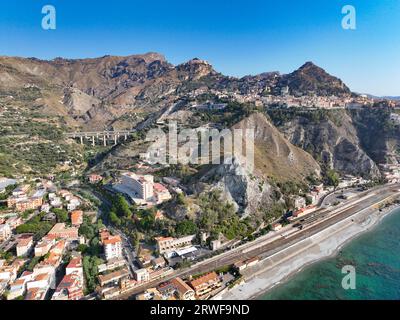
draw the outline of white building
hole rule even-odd
[[[19,257],[23,257],[27,256],[29,252],[33,246],[33,237],[31,236],[24,236],[18,240],[16,248],[17,256]]]
[[[11,236],[11,230],[10,226],[6,223],[7,224],[1,224],[0,227],[0,241],[4,241],[8,240]]]
[[[180,249],[193,245],[192,244],[193,239],[194,241],[195,235],[191,235],[184,237],[180,238],[166,237],[159,237],[155,239],[157,242],[157,249],[159,252],[161,254],[169,252],[179,248]]]
[[[135,192],[138,198],[144,200],[150,200],[153,196],[153,191],[154,181],[153,176],[149,175],[139,175],[132,173],[128,172],[123,174],[121,178],[123,185]]]
[[[296,210],[306,207],[306,199],[303,197],[298,196],[293,199],[294,203],[294,207]]]
[[[134,276],[136,281],[140,283],[141,282],[146,282],[150,280],[150,276],[148,270],[144,268],[143,269],[139,269],[134,271]]]
[[[106,259],[109,260],[116,258],[121,258],[122,256],[122,244],[121,237],[117,235],[118,236],[111,236],[103,240],[104,250]]]

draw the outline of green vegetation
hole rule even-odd
[[[242,238],[247,236],[253,231],[248,222],[248,220],[240,220],[233,207],[231,204],[225,203],[220,200],[220,192],[215,191],[210,193],[204,194],[199,198],[199,204],[202,212],[199,218],[199,225],[201,229],[210,232],[214,235],[217,235],[221,233],[228,239]]]
[[[54,172],[57,167],[63,163],[69,161],[74,164],[81,164],[83,159],[81,153],[82,147],[76,144],[70,144],[64,140],[63,132],[67,130],[63,125],[62,119],[58,117],[50,117],[45,115],[39,114],[27,106],[21,106],[19,101],[14,101],[15,105],[12,104],[7,106],[8,110],[3,113],[3,117],[0,120],[0,175],[11,177],[23,173],[45,173]]]
[[[197,226],[193,221],[189,220],[184,220],[180,222],[179,222],[176,227],[176,231],[177,235],[182,236],[196,234],[198,230]]]
[[[54,224],[55,223],[45,221],[41,221],[42,219],[46,214],[45,212],[41,212],[35,216],[25,223],[21,225],[16,228],[16,233],[20,234],[25,233],[32,233],[34,236],[34,240],[38,240],[44,236],[50,231]]]
[[[271,108],[267,110],[267,114],[275,125],[280,126],[285,124],[298,118],[304,118],[313,123],[318,123],[331,120],[336,126],[340,127],[342,124],[342,118],[345,112],[344,110],[315,109],[312,110],[305,108],[290,107],[292,108]]]
[[[101,220],[98,220],[95,224],[90,221],[88,217],[85,216],[82,224],[79,229],[79,234],[84,236],[87,241],[88,239],[89,246],[81,245],[78,247],[78,251],[82,252],[83,256],[83,268],[86,281],[86,294],[93,292],[95,290],[97,283],[98,269],[98,265],[105,262],[99,257],[102,251],[98,235],[99,234],[99,230],[103,225]]]
[[[339,184],[339,176],[337,172],[331,169],[326,172],[325,183],[330,186],[337,188]]]
[[[7,251],[9,252],[0,251],[0,259],[3,259],[7,261],[7,262],[11,262],[14,258],[14,256],[11,252]]]
[[[56,216],[57,218],[57,222],[60,223],[64,223],[68,221],[69,215],[68,217],[68,212],[66,210],[54,208],[52,211]]]
[[[193,126],[198,126],[202,124],[211,122],[213,123],[217,123],[224,127],[230,127],[244,119],[248,117],[252,114],[256,112],[263,112],[262,108],[250,103],[241,103],[234,101],[219,99],[220,101],[217,103],[226,103],[227,105],[224,110],[200,110],[195,112],[190,122]]]

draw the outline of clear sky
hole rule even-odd
[[[341,78],[354,91],[382,95],[400,95],[400,0],[394,0],[246,0],[182,0],[112,0],[108,1],[78,0],[2,0],[0,4],[0,55],[31,57],[50,59],[55,57],[78,58],[111,55],[127,55],[152,51],[163,53],[171,63],[178,64],[195,57],[207,60],[219,71],[227,75],[240,76],[270,71],[291,72],[307,61],[313,61],[332,74]],[[47,4],[53,4],[57,11],[57,30],[45,30],[41,29],[42,7]],[[357,30],[345,30],[341,28],[342,7],[350,3],[357,9]]]

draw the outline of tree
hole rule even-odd
[[[68,221],[68,212],[66,210],[54,208],[52,211],[52,212],[56,214],[57,220],[57,222],[62,223],[64,223]]]
[[[185,220],[179,223],[178,224],[176,228],[176,233],[181,236],[187,235],[191,235],[196,233],[197,231],[197,226],[193,221],[189,220]]]
[[[115,224],[116,226],[120,226],[121,224],[121,220],[114,211],[111,211],[109,215],[111,223]]]
[[[333,170],[331,169],[327,171],[326,177],[326,181],[329,186],[334,186],[334,188],[337,188],[339,184],[339,175]]]
[[[132,216],[132,212],[128,203],[124,197],[120,195],[118,195],[115,201],[114,205],[115,211],[117,214],[117,215],[121,217],[122,216],[129,218],[133,217]]]
[[[176,204],[179,205],[185,205],[186,203],[185,197],[184,197],[183,193],[178,193],[177,197],[176,198]]]

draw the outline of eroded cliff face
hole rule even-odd
[[[254,169],[250,170],[244,165],[245,161],[236,157],[227,158],[224,164],[209,167],[196,183],[196,191],[212,190],[217,189],[222,191],[223,197],[234,205],[238,212],[245,216],[265,211],[274,201],[274,188],[270,181],[282,182],[289,181],[304,181],[309,175],[320,176],[320,166],[311,155],[290,143],[270,122],[263,113],[254,113],[233,126],[233,129],[254,129]]]
[[[272,119],[279,129],[290,142],[308,152],[322,164],[343,174],[350,174],[360,176],[367,178],[378,178],[380,173],[377,165],[369,155],[363,148],[359,135],[360,133],[354,125],[352,117],[344,110],[336,110],[331,112],[319,111],[310,111],[302,112],[290,111],[291,113],[282,120],[276,112],[268,112]]]
[[[360,138],[360,142],[363,148],[375,162],[379,164],[384,163],[399,163],[400,157],[400,117],[396,110],[386,107],[381,107],[379,108],[366,108],[362,110],[352,110],[351,115],[354,124]]]
[[[222,199],[231,203],[242,216],[246,216],[250,214],[255,214],[262,208],[268,207],[272,202],[272,187],[265,179],[253,175],[246,171],[237,159],[233,158],[230,164],[223,164],[215,166],[204,175],[198,182],[199,185],[207,183],[209,191],[216,190],[221,190]]]

